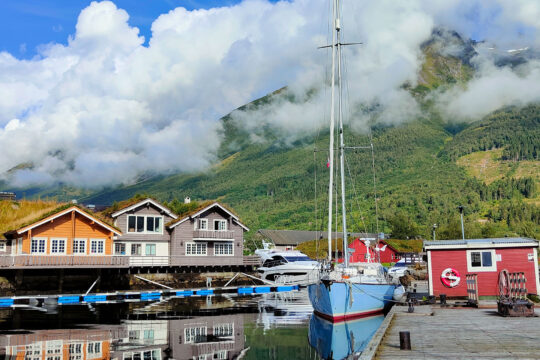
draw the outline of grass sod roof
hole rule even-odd
[[[31,225],[47,218],[72,207],[74,207],[92,217],[93,217],[111,227],[115,229],[121,233],[120,229],[112,224],[108,219],[99,213],[95,213],[79,205],[68,203],[59,206],[47,212],[45,212],[33,219],[9,229],[2,234],[7,235],[14,234],[17,230]]]
[[[62,204],[55,201],[46,201],[36,200],[38,201],[22,200],[15,201],[7,200],[2,200],[0,203],[0,239],[5,239],[4,233],[14,229],[18,229],[37,218],[39,218],[57,208]]]
[[[423,240],[410,240],[391,239],[387,240],[382,240],[399,253],[418,253],[422,252],[423,246]],[[317,241],[315,240],[310,241],[299,244],[296,248],[298,250],[312,258],[317,258],[321,259],[327,257],[328,251],[328,241],[325,239],[319,241],[318,253],[318,258],[317,256]],[[338,241],[337,246],[339,251],[341,252],[343,248],[343,243],[341,238],[332,240],[332,251],[335,251],[335,241]],[[355,240],[353,239],[348,242],[350,244]]]
[[[179,215],[178,219],[173,220],[167,223],[166,226],[169,227],[183,220],[187,217],[190,217],[208,207],[212,205],[213,204],[218,204],[225,209],[235,216],[239,219],[238,221],[241,222],[237,213],[236,213],[229,208],[229,207],[222,204],[217,201],[212,200],[208,200],[201,203],[197,203],[197,206],[190,210],[182,213],[178,214]]]
[[[421,253],[423,250],[423,240],[419,239],[402,240],[400,239],[387,239],[389,240],[384,240],[388,245],[400,253]]]
[[[116,212],[124,209],[134,205],[145,200],[150,199],[164,206],[162,203],[155,198],[146,194],[136,194],[131,198],[117,202],[101,212],[102,216],[111,217],[112,214]]]

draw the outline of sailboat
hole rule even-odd
[[[315,313],[321,317],[333,322],[338,322],[372,315],[381,313],[393,298],[396,285],[387,277],[381,264],[368,258],[366,262],[350,264],[348,255],[347,222],[345,200],[344,154],[345,150],[343,128],[341,90],[342,85],[341,70],[341,50],[343,45],[341,41],[340,10],[340,0],[333,0],[333,31],[331,48],[332,52],[330,130],[329,153],[328,169],[329,173],[328,200],[328,265],[322,269],[319,281],[308,286],[309,297]],[[332,235],[333,201],[334,179],[334,137],[336,114],[338,115],[339,151],[339,163],[340,177],[342,226],[344,257],[342,264],[331,267],[332,257],[331,253]],[[337,74],[338,98],[336,107],[336,76]]]

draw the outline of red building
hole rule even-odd
[[[380,255],[380,263],[388,263],[397,262],[400,258],[399,252],[395,249],[389,245],[383,240],[380,240],[378,245],[376,245],[376,241],[374,239],[370,241],[370,251],[371,259],[377,260],[376,254],[379,253]],[[349,249],[354,249],[350,257],[350,262],[365,262],[367,250],[364,240],[357,237],[354,241],[349,244]],[[381,250],[377,251],[376,252],[375,248],[376,247]]]
[[[428,265],[429,287],[430,295],[436,295],[445,294],[449,297],[467,297],[466,274],[477,274],[479,296],[498,296],[498,282],[499,272],[504,269],[510,272],[524,272],[527,281],[526,285],[528,293],[539,294],[540,286],[539,282],[537,252],[539,245],[537,240],[524,238],[500,238],[496,239],[479,239],[428,241],[424,242],[424,249],[427,253]]]

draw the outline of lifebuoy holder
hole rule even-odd
[[[459,273],[456,269],[452,268],[447,268],[442,271],[441,276],[441,280],[444,285],[450,288],[452,288],[458,286],[461,278]]]

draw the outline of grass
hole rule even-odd
[[[43,201],[39,200],[35,201],[24,200],[18,201],[11,201],[5,200],[0,202],[0,239],[5,232],[16,229],[29,222],[37,218],[38,218],[62,205],[62,204],[55,201]]]
[[[517,179],[525,177],[533,177],[538,185],[540,182],[540,161],[526,161],[524,160],[517,162],[501,159],[504,148],[491,150],[474,152],[470,154],[460,157],[457,161],[458,165],[465,169],[466,173],[482,181],[488,185],[499,179],[506,177],[512,177]],[[533,203],[537,203],[534,199]]]

